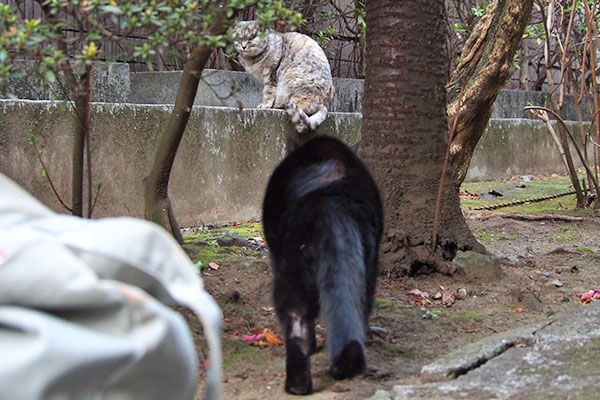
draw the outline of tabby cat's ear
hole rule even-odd
[[[300,148],[299,144],[294,141],[294,139],[289,136],[287,136],[286,145],[286,150],[287,154],[289,154],[296,150],[299,146]]]

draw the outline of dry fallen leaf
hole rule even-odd
[[[521,307],[516,306],[511,308],[510,312],[515,313],[520,313],[524,312],[524,309]]]
[[[422,298],[428,299],[430,297],[429,293],[421,291],[421,290],[415,288],[407,293],[410,295],[413,295],[418,296]]]
[[[217,263],[213,262],[209,262],[208,265],[209,268],[213,270],[217,270],[219,269],[219,265]]]
[[[274,307],[261,307],[261,308],[265,315],[271,315],[273,313],[274,309]]]
[[[451,292],[445,292],[442,297],[442,302],[444,306],[449,307],[454,304],[456,297],[455,293]]]
[[[270,330],[266,329],[263,332],[265,340],[271,345],[276,346],[280,346],[284,345],[284,342],[272,332]]]
[[[263,348],[275,346],[283,346],[284,342],[274,333],[266,328],[261,331],[260,329],[252,329],[252,335],[243,335],[241,340],[245,343],[248,343],[252,346]]]

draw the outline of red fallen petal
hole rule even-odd
[[[252,335],[243,335],[242,337],[242,341],[246,343],[254,342],[255,341],[261,339],[263,335],[261,334],[256,334]]]
[[[585,293],[582,296],[583,298],[588,299],[592,298],[594,296],[594,292],[593,291],[589,291]]]

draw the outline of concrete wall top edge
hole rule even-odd
[[[128,64],[116,63],[109,66],[104,65],[96,72],[94,102],[145,104],[173,104],[182,71],[148,72],[130,73]],[[261,87],[246,72],[221,70],[205,69],[202,77],[194,104],[200,106],[210,106],[240,108],[254,108],[262,101]],[[507,119],[534,119],[530,112],[524,111],[523,107],[529,104],[542,105],[547,104],[548,93],[516,90],[501,90],[496,99],[492,113],[492,118]],[[333,112],[362,112],[363,79],[334,78],[335,94],[329,109]],[[25,78],[14,82],[13,91],[19,99],[49,99],[49,90],[40,90],[39,85],[34,84],[32,79]],[[572,96],[566,95],[562,113],[564,120],[577,120],[576,106]],[[583,103],[584,119],[590,120],[587,106]]]

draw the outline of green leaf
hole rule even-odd
[[[121,15],[125,12],[122,9],[117,6],[107,5],[105,6],[100,7],[100,8],[101,11],[109,14]]]
[[[56,77],[53,71],[52,70],[48,70],[45,75],[47,82],[54,83],[52,82],[56,82]]]

